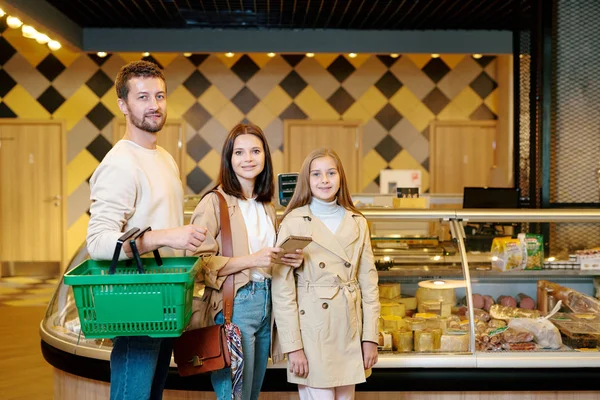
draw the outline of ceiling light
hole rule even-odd
[[[35,37],[36,42],[40,44],[45,44],[49,42],[50,40],[50,39],[46,34],[40,33],[38,32]]]
[[[393,53],[389,55],[391,56],[390,57],[394,58],[398,58],[399,56],[399,54],[397,53]]]
[[[150,55],[150,53],[149,52],[146,52],[142,53],[142,56],[145,57],[149,57]]]
[[[525,55],[521,54],[519,56],[520,59],[524,58],[524,56]]]
[[[349,56],[351,58],[356,58],[357,56],[357,54],[355,53],[350,53]]]
[[[61,48],[61,44],[58,41],[54,40],[50,40],[48,43],[48,47],[53,51],[59,50]]]
[[[105,52],[97,52],[97,56],[100,58],[103,58],[107,56],[107,53]]]
[[[0,8],[0,17],[4,17],[6,14],[3,9]]]
[[[474,54],[471,56],[475,59],[479,59],[483,57],[482,54]]]
[[[235,54],[231,52],[227,52],[226,54],[225,52],[225,56],[229,58],[235,57],[234,56]]]
[[[38,32],[37,33],[36,29],[29,25],[22,25],[22,33],[25,38],[35,38]]]
[[[192,55],[193,54],[189,52],[185,52],[184,54],[183,52],[184,57],[191,57]]]
[[[15,29],[19,28],[23,24],[21,20],[15,17],[9,16],[6,21],[7,25],[11,28]]]
[[[430,57],[435,58],[439,58],[440,56],[440,54],[435,53],[430,55],[432,56]]]
[[[276,53],[271,52],[267,54],[269,58],[270,57],[275,57]]]
[[[306,56],[310,58],[314,57],[316,55],[313,53],[306,53]]]

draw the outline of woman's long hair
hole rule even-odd
[[[348,187],[346,176],[340,159],[336,152],[330,149],[324,148],[319,148],[309,153],[303,162],[301,169],[299,173],[298,180],[294,193],[283,215],[283,218],[293,210],[308,204],[312,201],[312,192],[310,186],[310,170],[312,162],[316,159],[329,156],[333,159],[340,176],[340,187],[336,195],[338,204],[348,210],[362,215],[352,202]]]

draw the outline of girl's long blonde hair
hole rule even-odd
[[[338,204],[346,209],[356,213],[362,215],[352,202],[348,188],[346,176],[340,159],[336,152],[331,149],[323,148],[319,148],[308,154],[303,163],[299,173],[298,180],[293,196],[285,210],[283,218],[293,210],[297,208],[301,207],[310,203],[313,198],[310,186],[310,169],[312,162],[316,159],[329,156],[334,160],[337,169],[340,176],[340,187],[336,196]]]

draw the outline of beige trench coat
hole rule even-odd
[[[300,268],[294,269],[281,265],[274,266],[272,287],[273,305],[279,343],[284,354],[303,348],[307,358],[309,373],[306,379],[298,377],[288,371],[288,381],[317,388],[337,387],[365,382],[371,371],[365,371],[362,354],[362,341],[378,342],[378,321],[380,310],[378,287],[378,275],[375,267],[367,222],[362,215],[347,210],[335,235],[317,218],[312,215],[308,206],[303,206],[289,213],[281,224],[278,236],[279,244],[289,235],[311,236],[313,240],[304,250],[304,263]]]

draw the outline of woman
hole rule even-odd
[[[218,197],[213,193],[207,194],[196,207],[190,223],[207,228],[206,239],[195,254],[205,257],[203,269],[205,291],[201,300],[195,300],[195,312],[192,318],[192,327],[207,326],[224,323],[222,285],[228,275],[234,274],[234,302],[232,322],[240,328],[242,335],[242,347],[244,359],[242,399],[257,399],[262,385],[269,355],[272,324],[271,313],[271,267],[281,249],[274,246],[276,237],[275,214],[271,201],[274,191],[272,162],[269,148],[264,134],[259,127],[249,124],[239,124],[232,129],[225,141],[223,149],[217,190],[225,197],[230,217],[233,251],[233,258],[220,256],[221,238]],[[229,368],[213,372],[211,380],[218,399],[231,399],[232,386],[231,372]],[[281,259],[287,266],[298,266],[303,261],[301,253],[287,254]]]

